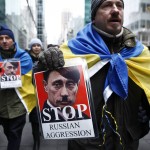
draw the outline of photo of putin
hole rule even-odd
[[[4,61],[3,67],[4,71],[4,75],[16,75],[17,69],[18,71],[18,66],[19,66],[18,62],[12,62],[6,61],[5,63]]]
[[[21,77],[17,76],[19,64],[19,62],[13,61],[4,61],[1,67],[2,67],[1,70],[1,82],[10,81],[16,81],[21,79],[19,78]]]
[[[66,67],[55,70],[50,71],[50,70],[43,73],[44,78],[43,82],[44,88],[47,93],[48,97],[46,101],[44,103],[41,113],[41,117],[42,123],[56,122],[69,121],[86,119],[90,119],[89,118],[88,116],[84,114],[84,112],[87,108],[87,106],[83,104],[77,106],[78,109],[76,109],[72,106],[75,104],[77,92],[78,92],[78,86],[80,82],[80,73],[77,67],[78,66],[72,66],[70,67]]]

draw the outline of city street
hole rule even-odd
[[[67,150],[67,140],[43,140],[41,137],[41,146],[40,150]],[[28,119],[27,117],[27,122],[24,129],[22,139],[20,150],[32,150],[33,141],[32,134],[31,126],[29,122],[28,123]],[[150,133],[142,139],[140,141],[140,145],[138,150],[150,150]],[[7,150],[7,141],[5,135],[4,135],[2,127],[0,125],[0,150]]]

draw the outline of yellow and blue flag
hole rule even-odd
[[[63,52],[65,59],[78,57],[85,58],[87,62],[89,70],[91,69],[95,73],[100,69],[107,63],[108,63],[109,61],[110,65],[108,72],[105,83],[104,92],[103,90],[105,103],[113,91],[114,92],[121,97],[121,98],[126,99],[128,95],[128,76],[138,85],[144,90],[148,99],[148,100],[150,104],[150,53],[147,47],[143,46],[141,42],[137,41],[136,42],[136,46],[132,48],[123,48],[119,53],[111,54],[107,46],[101,37],[95,30],[92,26],[92,23],[90,23],[86,25],[84,29],[79,32],[75,38],[65,43],[60,47]]]

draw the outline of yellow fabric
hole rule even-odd
[[[130,58],[130,60],[125,60],[127,64],[128,68],[128,74],[131,79],[138,85],[143,89],[144,89],[145,92],[149,102],[150,104],[150,52],[147,47],[146,48],[145,46],[143,51],[138,57]]]
[[[150,104],[150,52],[147,47],[144,46],[144,49],[141,54],[137,57],[133,57],[125,61],[128,67],[128,74],[131,79],[144,90],[148,99],[148,100]],[[76,55],[72,53],[70,49],[67,45],[67,43],[64,43],[60,48],[63,52],[65,60],[66,59],[78,57],[81,57],[86,59],[88,66],[88,68],[92,67],[95,64],[99,61],[100,61],[100,59],[98,55],[94,54],[80,55]]]
[[[22,83],[22,87],[18,88],[19,94],[21,95],[21,99],[25,102],[24,105],[25,103],[28,112],[32,112],[31,111],[36,105],[36,99],[34,87],[32,83],[32,71],[31,71],[26,74],[21,76]]]
[[[87,63],[89,69],[91,67],[99,61],[100,61],[100,57],[99,56],[95,54],[81,55],[76,55],[72,53],[70,49],[67,45],[67,43],[63,43],[65,44],[61,45],[60,49],[63,51],[64,57],[65,59],[74,58],[78,57],[85,58]]]

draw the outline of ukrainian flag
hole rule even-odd
[[[133,48],[126,48],[122,49],[119,53],[113,54],[111,54],[108,48],[103,40],[97,32],[96,32],[91,23],[90,23],[86,25],[84,29],[79,32],[75,38],[63,44],[60,48],[63,52],[65,60],[66,59],[72,58],[79,57],[86,59],[89,70],[93,70],[92,71],[91,77],[93,75],[107,63],[109,62],[110,64],[110,68],[109,68],[105,83],[104,94],[106,94],[107,95],[105,100],[106,102],[111,93],[110,91],[114,92],[118,95],[124,99],[126,99],[128,95],[128,76],[138,85],[144,90],[146,95],[149,102],[150,104],[150,53],[147,47],[143,46],[139,41],[136,41],[136,46]]]
[[[32,62],[31,58],[28,53],[27,53],[23,50],[18,47],[17,46],[17,51],[14,57],[15,58],[20,58],[21,64],[21,73],[22,87],[18,88],[16,88],[16,91],[21,100],[25,107],[27,111],[27,112],[31,112],[31,111],[36,105],[36,99],[34,87],[32,83]]]

